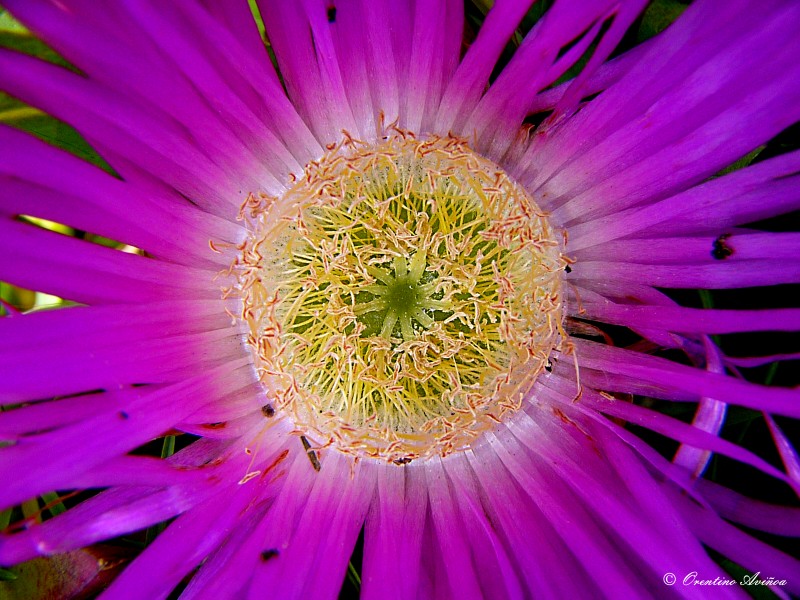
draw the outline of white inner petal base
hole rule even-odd
[[[452,453],[469,445],[479,434],[518,409],[526,393],[563,336],[561,284],[565,261],[555,232],[529,195],[496,165],[474,153],[463,139],[431,137],[419,140],[408,131],[395,130],[376,146],[349,138],[306,167],[304,174],[281,199],[252,194],[241,212],[251,232],[233,266],[242,300],[241,318],[249,325],[249,339],[261,381],[276,408],[293,419],[297,430],[321,447],[331,446],[349,454],[403,464],[414,458]]]

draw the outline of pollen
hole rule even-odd
[[[281,198],[251,193],[241,212],[250,233],[233,265],[242,302],[240,317],[246,324],[258,374],[274,412],[291,417],[298,433],[314,443],[315,448],[331,447],[348,454],[403,464],[420,457],[445,456],[469,446],[482,433],[515,412],[561,340],[563,257],[556,233],[532,198],[498,166],[475,153],[464,139],[432,136],[422,139],[405,130],[394,129],[375,145],[348,137],[310,165]]]

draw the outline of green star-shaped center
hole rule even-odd
[[[367,267],[368,273],[375,279],[374,283],[363,286],[360,291],[373,295],[373,299],[365,302],[357,302],[354,307],[354,313],[364,323],[373,323],[376,316],[380,321],[380,335],[390,340],[398,324],[403,341],[411,341],[415,337],[414,322],[427,329],[433,325],[434,319],[431,313],[436,310],[445,311],[449,309],[449,304],[433,297],[436,290],[436,281],[424,282],[426,257],[424,252],[417,252],[408,262],[405,257],[399,256],[394,258],[391,272],[383,268],[372,266]]]

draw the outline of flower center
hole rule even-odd
[[[412,341],[415,336],[412,320],[428,329],[435,322],[429,312],[436,309],[447,309],[449,304],[433,298],[436,288],[435,282],[423,283],[426,264],[425,250],[416,252],[409,262],[402,256],[393,257],[392,272],[376,267],[367,270],[376,280],[375,284],[363,287],[357,296],[373,296],[370,300],[355,303],[353,310],[359,321],[365,325],[362,335],[374,333],[379,325],[381,337],[391,340],[398,324],[403,341]]]
[[[242,298],[242,319],[247,322],[260,378],[276,406],[291,416],[298,431],[319,446],[331,446],[355,456],[380,458],[402,464],[420,456],[445,455],[468,446],[480,433],[519,408],[523,398],[558,342],[561,325],[561,271],[566,264],[547,218],[520,186],[513,182],[499,167],[475,154],[462,139],[432,137],[420,141],[408,132],[399,130],[374,146],[349,138],[306,167],[303,177],[281,198],[252,195],[243,208],[251,233],[234,265]]]

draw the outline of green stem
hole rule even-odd
[[[714,303],[713,298],[709,290],[700,289],[698,291],[701,301],[703,308],[708,309],[714,308]],[[721,340],[719,335],[712,335],[710,336],[714,343],[717,347],[721,347]]]
[[[348,564],[347,573],[347,577],[350,582],[356,589],[356,591],[359,591],[361,586],[361,579],[359,574],[351,560]]]
[[[60,500],[60,498],[57,493],[53,492],[42,494],[41,498],[51,514],[54,517],[66,511],[66,508]]]

